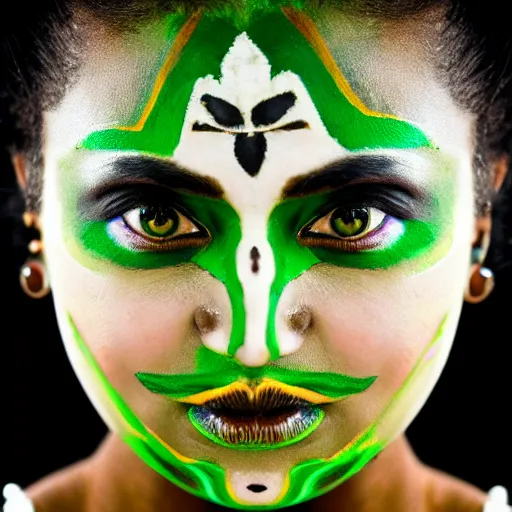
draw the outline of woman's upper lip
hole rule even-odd
[[[162,395],[174,400],[195,405],[202,405],[211,400],[233,392],[241,392],[250,397],[267,389],[274,388],[279,389],[283,392],[304,400],[312,404],[320,404],[333,402],[364,391],[372,385],[376,378],[373,376],[361,378],[349,376],[343,374],[326,372],[307,372],[275,367],[263,367],[263,368],[211,373],[171,374],[160,374],[139,372],[136,376],[143,386],[153,393]]]
[[[314,403],[304,397],[297,396],[301,394],[304,395],[303,390],[298,389],[298,393],[294,393],[292,388],[276,381],[266,380],[253,386],[248,383],[236,383],[217,390],[200,398],[208,398],[201,405],[219,413],[228,411],[235,412],[241,412],[249,414],[255,414],[264,413],[269,411],[282,410],[293,408],[310,406]],[[198,405],[198,399],[201,397],[195,396],[194,405]],[[189,398],[186,403],[192,403]]]

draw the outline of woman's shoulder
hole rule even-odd
[[[6,501],[2,512],[70,512],[86,512],[87,494],[87,462],[83,461],[70,466],[49,475],[32,485],[24,492],[18,486],[10,484],[4,488],[4,497]]]
[[[507,491],[504,487],[498,486],[493,487],[487,494],[477,487],[456,477],[435,469],[428,468],[427,503],[426,511],[469,512],[512,512],[512,508],[508,504],[508,495]]]

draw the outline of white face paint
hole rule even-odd
[[[51,282],[66,349],[83,385],[109,426],[124,435],[141,457],[172,481],[191,492],[228,506],[288,506],[314,497],[346,479],[406,427],[426,399],[443,366],[453,339],[468,269],[472,224],[472,122],[456,106],[440,83],[424,48],[414,40],[416,25],[405,26],[412,50],[396,44],[396,27],[381,21],[357,53],[353,40],[343,41],[343,24],[351,26],[351,18],[342,19],[335,38],[303,40],[315,26],[299,13],[270,13],[268,18],[298,39],[293,54],[288,43],[261,50],[279,31],[239,30],[212,16],[188,21],[189,41],[176,28],[172,42],[158,23],[140,27],[135,48],[111,34],[94,39],[79,76],[59,107],[46,115],[45,176],[42,223]],[[201,23],[222,24],[215,39],[204,39],[204,53],[196,54],[198,70],[216,45],[227,45],[215,64],[215,77],[208,71],[166,90],[173,68],[158,82],[176,42],[181,43],[177,67],[204,32]],[[258,404],[271,419],[262,426],[250,421],[236,425],[213,407],[212,400],[220,400],[229,409],[237,392],[247,407]],[[326,70],[330,47],[332,55],[350,47],[353,60],[328,71],[336,79],[300,71],[295,54]],[[184,89],[188,106],[172,154],[146,149],[174,137],[178,108],[165,111],[158,101],[178,104]],[[341,75],[344,65],[372,91],[375,104],[365,106]],[[401,71],[400,81],[384,86],[394,61],[402,62],[413,51],[416,66]],[[188,219],[178,223],[179,238],[158,235],[174,214]],[[405,142],[395,133],[413,133],[420,141],[425,118],[430,145]],[[282,425],[276,418],[276,398],[295,408]],[[279,97],[277,114],[260,117],[263,104]],[[407,115],[408,123],[370,109],[392,105],[391,114]],[[314,83],[329,84],[336,94],[318,96]],[[408,92],[420,89],[439,100],[431,104]],[[363,129],[369,121],[393,127],[389,132]],[[384,220],[367,232],[363,229],[365,217]],[[139,135],[149,146],[122,146]],[[339,140],[364,142],[349,151]],[[345,388],[335,391],[327,384],[343,380]],[[119,203],[127,208],[114,214],[105,211]],[[176,392],[177,383],[187,381],[191,389]],[[290,69],[275,68],[290,55]],[[371,59],[384,44],[387,54]],[[128,189],[128,199],[115,194]],[[326,25],[320,12],[317,26]]]
[[[237,274],[243,289],[246,323],[246,332],[243,345],[237,350],[236,358],[246,366],[262,366],[269,361],[270,355],[266,341],[266,330],[271,287],[275,277],[275,263],[272,249],[267,238],[269,216],[280,199],[283,188],[290,178],[310,171],[344,156],[349,153],[329,135],[300,77],[291,72],[281,72],[272,79],[270,62],[244,32],[237,37],[221,64],[221,78],[217,80],[210,76],[197,80],[188,108],[179,145],[174,154],[174,160],[185,169],[194,169],[202,176],[214,176],[222,185],[227,200],[237,212],[240,218],[242,237],[236,253]],[[266,149],[262,151],[263,162],[253,176],[243,168],[234,151],[234,139],[238,134],[247,134],[250,138],[263,133]],[[271,125],[255,126],[251,115],[256,107],[267,100],[289,93],[294,95],[293,105]],[[218,123],[201,100],[206,95],[223,100],[239,110],[244,125],[226,126]],[[289,328],[284,328],[278,337],[280,355],[291,354],[302,343]],[[229,338],[224,338],[222,345],[214,330],[204,338],[205,345],[227,355]],[[251,252],[254,247],[259,251],[259,272],[252,272]],[[299,121],[305,124],[304,128],[295,130],[286,128]],[[282,149],[291,147],[302,148],[284,154]],[[198,131],[198,125],[204,130],[211,126],[212,131]]]

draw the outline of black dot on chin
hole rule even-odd
[[[247,486],[247,489],[255,493],[259,493],[263,492],[267,490],[267,488],[265,485],[259,484],[251,484]]]

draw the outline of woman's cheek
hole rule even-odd
[[[374,375],[379,376],[374,384],[361,398],[369,403],[373,401],[380,407],[382,403],[390,400],[408,376],[426,348],[435,336],[445,318],[458,318],[460,311],[467,276],[470,244],[458,239],[443,258],[427,269],[415,273],[401,266],[386,270],[364,270],[343,268],[327,264],[316,265],[289,285],[282,296],[282,304],[299,302],[312,312],[311,328],[304,338],[299,359],[311,361],[312,368],[356,375]],[[442,343],[451,346],[454,337],[443,337]],[[288,364],[293,363],[295,356],[287,357]]]
[[[231,320],[231,310],[228,296],[224,285],[205,271],[192,264],[153,270],[129,270],[114,266],[99,265],[97,272],[84,267],[68,253],[64,245],[54,245],[47,256],[56,306],[64,314],[70,316],[110,382],[123,396],[142,400],[147,392],[135,378],[135,373],[142,371],[150,372],[183,373],[194,371],[195,353],[202,344],[195,321],[197,311],[202,308],[216,309],[223,322],[218,328],[228,336]]]

